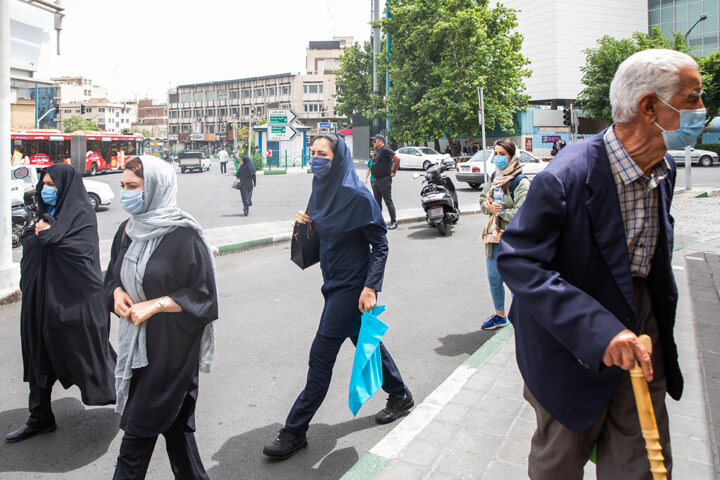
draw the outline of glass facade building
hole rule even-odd
[[[41,128],[44,126],[48,128],[57,128],[54,109],[56,102],[56,87],[38,87],[37,112],[38,117],[39,117],[49,110],[53,110],[44,117],[40,122],[37,128]],[[35,89],[33,87],[28,89],[28,98],[35,100]]]
[[[691,54],[697,56],[705,56],[714,51],[720,49],[720,0],[648,0],[648,21],[650,28],[656,25],[662,29],[663,34],[669,37],[676,31],[684,34],[700,17],[703,13],[707,15],[707,19],[695,26],[688,38],[688,43],[692,49]]]

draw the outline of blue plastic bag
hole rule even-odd
[[[381,388],[383,381],[381,356],[379,343],[389,327],[377,318],[387,307],[377,305],[368,312],[364,312],[361,321],[361,326],[357,342],[349,390],[348,404],[351,411],[355,416],[363,404],[376,392]]]

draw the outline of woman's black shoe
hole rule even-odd
[[[386,406],[384,409],[377,413],[375,419],[378,424],[385,424],[393,422],[403,415],[407,414],[414,405],[414,401],[410,391],[406,387],[406,393],[404,397],[388,396]]]
[[[244,210],[245,217],[246,216],[248,216],[249,212],[249,207],[245,206],[243,210]]]
[[[7,435],[5,439],[5,443],[13,443],[22,441],[32,437],[39,434],[43,434],[52,432],[56,430],[56,424],[52,423],[50,426],[41,428],[33,427],[26,424],[21,427],[15,431]]]
[[[297,435],[291,433],[282,428],[274,441],[264,447],[263,452],[266,456],[279,460],[286,459],[293,455],[299,449],[307,446],[307,438],[305,434]]]

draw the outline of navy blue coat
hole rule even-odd
[[[567,147],[561,151],[549,166],[534,179],[525,203],[503,234],[499,247],[498,268],[503,279],[515,295],[509,315],[516,332],[516,357],[524,381],[534,396],[552,416],[577,433],[585,432],[600,415],[616,388],[622,372],[618,367],[605,367],[602,360],[606,348],[612,338],[623,329],[634,330],[636,317],[632,278],[618,196],[601,133],[591,139]],[[668,393],[679,400],[683,386],[673,334],[677,301],[677,290],[671,266],[673,243],[673,220],[669,212],[677,169],[669,154],[670,174],[659,184],[659,238],[647,281],[660,336]]]

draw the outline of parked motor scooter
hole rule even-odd
[[[24,202],[14,199],[12,200],[11,209],[11,225],[12,249],[21,246],[23,233],[34,224],[37,218],[37,208],[35,204],[34,191],[29,191],[24,193]]]
[[[450,178],[441,172],[452,169],[453,165],[444,163],[432,166],[426,170],[424,174],[418,173],[413,175],[414,178],[425,177],[423,183],[426,183],[421,190],[421,204],[426,213],[426,221],[432,227],[436,227],[442,236],[448,235],[449,225],[457,223],[459,219],[459,209],[457,195],[454,185]]]

